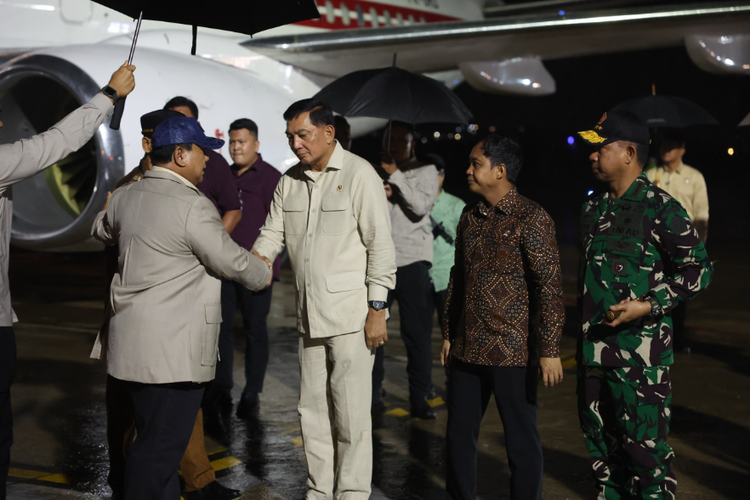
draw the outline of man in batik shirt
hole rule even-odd
[[[484,198],[475,207],[465,209],[458,224],[455,261],[451,274],[445,311],[442,362],[449,367],[448,383],[447,468],[446,490],[452,500],[472,500],[476,499],[477,441],[481,420],[493,392],[504,427],[507,452],[511,468],[511,499],[532,500],[541,498],[543,467],[542,447],[537,425],[536,364],[529,363],[529,297],[535,297],[531,304],[538,312],[538,362],[545,386],[553,386],[562,380],[562,369],[559,357],[559,342],[564,321],[560,259],[556,242],[554,222],[542,207],[519,194],[514,184],[522,163],[522,153],[518,144],[507,138],[491,135],[474,147],[467,172],[470,189]]]

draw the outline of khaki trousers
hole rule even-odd
[[[372,370],[375,351],[366,346],[364,330],[356,333],[312,340],[307,334],[301,334],[299,341],[299,355],[301,386],[298,408],[305,453],[308,467],[308,487],[307,500],[333,500],[335,493],[337,500],[366,500],[370,498],[373,456],[371,431],[372,423],[370,411],[371,401]]]

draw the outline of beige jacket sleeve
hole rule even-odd
[[[267,218],[253,247],[259,254],[267,258],[273,262],[285,246],[283,211],[283,185],[287,180],[286,176],[282,176],[275,189],[273,198]]]
[[[395,288],[396,276],[395,249],[391,233],[391,224],[386,195],[382,187],[382,180],[372,168],[364,174],[362,181],[357,187],[354,194],[354,211],[363,241],[367,249],[367,270],[368,300],[387,301],[388,291]]]
[[[272,271],[265,262],[242,248],[232,240],[222,224],[215,207],[209,199],[202,196],[193,203],[189,212],[186,225],[186,235],[188,243],[195,254],[205,266],[223,277],[240,283],[247,288],[256,291],[264,289],[270,281]]]
[[[74,111],[47,131],[27,139],[23,139],[14,143],[0,146],[0,188],[5,188],[34,175],[45,168],[64,158],[81,147],[90,140],[100,125],[112,114],[113,108],[112,102],[105,95],[97,94],[88,102]]]

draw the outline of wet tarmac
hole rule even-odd
[[[105,366],[87,357],[101,322],[104,266],[102,254],[40,254],[14,251],[11,257],[11,286],[14,306],[21,321],[16,326],[19,359],[18,376],[12,391],[16,437],[13,449],[8,499],[19,499],[108,498],[104,400]],[[750,476],[750,316],[745,283],[750,279],[750,266],[741,247],[710,247],[711,258],[718,259],[716,278],[710,288],[688,307],[693,354],[678,354],[672,372],[674,390],[671,444],[675,448],[679,498],[697,499],[747,499]],[[288,277],[275,285],[270,318],[271,356],[258,422],[248,424],[233,417],[226,446],[209,437],[206,446],[221,483],[243,490],[243,499],[298,500],[304,496],[306,474],[296,406],[299,385],[293,290]],[[437,356],[441,342],[437,326],[433,334],[434,364],[433,378],[439,397],[431,402],[439,414],[436,422],[410,419],[405,368],[406,356],[395,315],[389,324],[390,341],[386,353],[386,413],[374,418],[374,451],[373,500],[441,499],[445,476],[444,437],[447,415],[443,401],[445,376]],[[588,499],[594,497],[586,451],[578,424],[575,403],[575,324],[572,307],[561,346],[566,378],[559,387],[539,390],[539,425],[545,453],[544,499]],[[501,421],[491,402],[480,433],[479,492],[480,499],[508,498],[509,475]],[[576,257],[573,249],[563,249],[566,304],[573,307]],[[236,335],[235,380],[243,382],[243,337]],[[241,385],[235,387],[235,402],[239,397]]]

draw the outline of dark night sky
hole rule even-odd
[[[576,131],[590,128],[598,121],[603,112],[623,101],[648,95],[654,83],[658,94],[680,96],[691,100],[708,110],[723,126],[686,129],[687,149],[684,161],[702,171],[708,184],[710,208],[710,238],[718,242],[750,242],[749,188],[750,181],[750,126],[739,130],[736,126],[750,111],[750,77],[707,74],[692,63],[683,47],[675,48],[546,61],[545,65],[557,82],[557,94],[544,97],[498,96],[481,93],[462,83],[455,91],[472,111],[479,126],[479,133],[459,141],[444,139],[453,128],[445,125],[421,125],[416,129],[430,139],[426,144],[418,144],[418,153],[435,152],[447,159],[446,190],[470,200],[464,173],[470,148],[494,125],[499,133],[510,136],[520,141],[525,153],[525,164],[517,183],[521,193],[538,202],[547,209],[556,221],[560,242],[573,243],[578,211],[589,189],[594,187],[587,158],[590,151],[578,141],[571,147],[566,139]],[[354,148],[364,155],[378,147],[380,133],[355,140]],[[442,131],[443,140],[432,140],[434,130]],[[732,157],[726,153],[730,146],[736,151]]]

